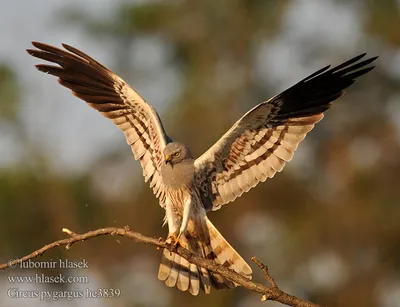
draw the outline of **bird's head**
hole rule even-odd
[[[187,160],[192,159],[191,153],[189,149],[184,145],[176,142],[172,142],[167,144],[163,151],[164,155],[165,162],[166,164],[170,164],[172,166],[183,161]]]

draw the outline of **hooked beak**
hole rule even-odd
[[[165,164],[171,164],[171,157],[172,159],[171,155],[168,155],[168,153],[165,157]]]

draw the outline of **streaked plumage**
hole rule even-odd
[[[31,49],[27,52],[35,57],[60,65],[58,66],[40,64],[36,66],[40,71],[57,76],[60,84],[72,90],[73,94],[86,101],[89,105],[111,120],[123,131],[136,159],[140,161],[145,179],[159,199],[160,205],[166,210],[165,223],[168,223],[169,233],[168,239],[185,247],[195,254],[224,265],[250,278],[252,274],[251,268],[229,244],[207,218],[206,211],[219,209],[223,205],[231,202],[253,187],[280,172],[286,163],[290,161],[299,144],[304,138],[323,117],[323,112],[330,108],[333,101],[340,97],[345,89],[355,82],[355,79],[374,68],[366,66],[374,61],[377,57],[359,62],[365,54],[356,57],[334,68],[324,67],[280,94],[256,106],[235,123],[229,131],[207,151],[197,159],[192,158],[189,148],[182,144],[173,141],[167,136],[157,113],[142,97],[114,73],[78,49],[63,44],[64,50],[41,43],[34,42],[35,50]],[[168,250],[164,250],[158,276],[168,286],[197,295],[201,290],[209,294],[211,287],[219,289],[236,287],[234,283],[195,265]]]

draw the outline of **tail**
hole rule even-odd
[[[250,279],[252,278],[252,271],[250,267],[244,260],[224,238],[209,220],[207,216],[197,223],[190,221],[186,236],[180,240],[180,244],[195,254],[204,258],[211,259],[217,263],[225,266]],[[185,259],[176,254],[164,248],[158,275],[158,279],[164,281],[168,287],[172,287],[177,286],[180,291],[188,291],[193,295],[197,295],[201,290],[208,294],[212,287],[219,289],[233,288],[238,285],[226,279],[222,276],[190,263]]]

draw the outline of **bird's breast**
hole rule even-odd
[[[162,165],[161,171],[163,183],[170,189],[180,189],[185,186],[188,187],[193,186],[194,180],[194,170],[193,163],[189,164],[190,163],[180,163],[174,165],[166,164]]]
[[[167,200],[168,204],[166,205],[170,205],[173,209],[173,210],[178,216],[182,217],[183,212],[185,204],[185,203],[190,197],[190,191],[185,188],[173,189],[175,188],[168,188],[166,195]]]

